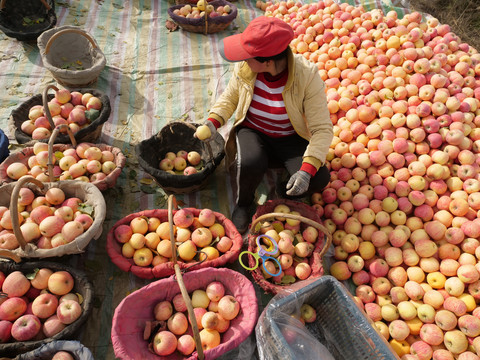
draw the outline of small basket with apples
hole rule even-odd
[[[273,298],[260,316],[256,328],[256,334],[259,354],[261,359],[270,360],[282,359],[289,360],[294,360],[302,358],[317,359],[348,359],[365,360],[369,359],[400,360],[384,338],[375,328],[372,322],[358,306],[346,287],[340,282],[330,275],[325,275],[294,291],[278,295]]]
[[[289,285],[302,280],[311,279],[322,276],[324,272],[322,258],[329,248],[332,242],[332,236],[326,227],[322,225],[319,216],[313,208],[303,203],[286,199],[268,200],[264,205],[259,206],[253,218],[248,237],[248,251],[254,254],[258,252],[257,241],[258,234],[263,234],[274,239],[278,245],[278,261],[267,261],[256,268],[256,258],[248,253],[248,263],[251,270],[252,277],[265,291],[275,294],[289,289]],[[268,239],[262,238],[261,246],[267,249],[272,245]],[[279,274],[273,277],[269,274]],[[280,264],[281,272],[277,265]],[[264,271],[264,265],[268,272]]]
[[[214,359],[241,344],[254,329],[258,315],[258,306],[254,286],[244,275],[229,269],[201,269],[183,274],[176,257],[176,245],[174,240],[173,207],[174,197],[170,194],[168,205],[168,223],[172,241],[168,241],[172,249],[175,275],[168,278],[155,281],[129,295],[117,306],[113,319],[111,337],[116,357],[126,360],[143,359],[185,359]]]
[[[77,180],[92,183],[102,191],[115,186],[117,180],[126,162],[126,158],[119,148],[104,144],[82,143],[78,145],[69,127],[63,124],[57,126],[53,132],[48,143],[38,142],[33,145],[11,155],[0,164],[0,184],[13,182],[26,175],[30,175],[43,182],[52,182],[62,180]],[[54,144],[57,135],[61,132],[65,127],[72,144]]]
[[[103,92],[95,89],[85,89],[72,91],[65,89],[60,89],[53,85],[48,85],[41,94],[35,95],[13,110],[10,116],[8,124],[18,143],[22,144],[31,145],[37,141],[48,142],[55,127],[62,124],[68,125],[74,135],[77,142],[96,142],[102,133],[103,124],[108,120],[111,112],[111,107],[109,99]],[[70,143],[70,137],[63,131],[56,139],[55,143]],[[49,93],[50,88],[54,90],[55,94]]]
[[[7,0],[0,0],[0,30],[4,32],[8,37],[14,38],[20,41],[36,41],[39,35],[45,31],[55,26],[57,20],[55,12],[55,0],[25,0],[21,1]]]
[[[64,25],[46,31],[38,37],[37,42],[41,57],[44,67],[50,71],[52,75],[58,83],[64,86],[73,88],[90,86],[97,81],[106,64],[106,60],[105,56],[95,40],[88,32],[77,26]]]
[[[54,340],[26,353],[21,354],[16,357],[15,360],[28,360],[32,359],[41,360],[69,360],[73,359],[84,360],[95,360],[90,350],[80,342],[75,340]],[[68,357],[68,353],[73,358]]]
[[[201,141],[193,136],[200,125],[181,121],[175,121],[167,124],[155,135],[139,143],[136,148],[139,164],[166,192],[178,194],[190,193],[202,189],[207,183],[209,177],[221,162],[225,154],[224,149],[224,139],[219,133],[215,134],[213,140],[209,142]],[[164,159],[168,159],[171,154],[171,165],[161,163]],[[185,161],[178,160],[178,165],[174,163],[177,157],[183,157]],[[188,154],[195,154],[195,162]]]
[[[9,261],[0,261],[0,278],[2,297],[6,297],[0,306],[0,331],[2,342],[0,346],[0,355],[5,356],[13,356],[31,351],[59,340],[75,339],[90,314],[93,307],[93,286],[84,272],[60,263],[45,261],[33,261],[19,264]],[[32,359],[24,355],[18,359]],[[35,359],[42,359],[47,357],[35,357]]]
[[[0,225],[3,229],[0,233],[0,256],[9,255],[14,255],[19,262],[21,258],[41,258],[56,257],[84,252],[91,240],[99,238],[102,232],[102,227],[106,212],[106,205],[103,195],[97,187],[89,183],[69,180],[52,183],[50,182],[43,183],[29,176],[25,176],[15,182],[0,186]]]
[[[168,13],[171,19],[176,23],[184,30],[192,32],[208,34],[219,32],[225,30],[237,16],[237,7],[231,3],[224,0],[215,0],[208,2],[204,0],[200,0],[193,4],[181,4],[172,6],[168,9]]]
[[[177,254],[173,254],[170,244],[171,235],[169,230],[168,215],[168,209],[161,209],[147,210],[131,214],[118,221],[107,234],[107,252],[113,263],[124,271],[131,272],[141,278],[149,279],[166,277],[174,274],[174,256],[179,267],[184,271],[209,267],[221,267],[236,260],[243,245],[243,240],[233,223],[221,213],[215,212],[210,209],[183,208],[178,210],[173,210],[174,231],[173,236],[178,248],[178,260]]]

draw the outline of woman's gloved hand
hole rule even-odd
[[[206,120],[203,124],[199,126],[194,134],[194,137],[198,138],[200,140],[208,142],[212,140],[217,131],[215,125],[211,122],[213,121]]]
[[[299,170],[291,176],[286,186],[287,191],[286,194],[290,196],[296,196],[301,195],[308,190],[311,177],[311,175],[305,171]]]

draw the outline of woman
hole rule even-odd
[[[238,62],[226,89],[212,108],[206,124],[213,133],[228,120],[236,112],[233,126],[225,144],[227,167],[235,165],[238,193],[232,219],[240,233],[244,233],[248,227],[256,189],[268,168],[269,163],[282,164],[290,174],[290,178],[284,190],[288,196],[306,195],[324,188],[330,180],[329,172],[325,164],[326,156],[333,137],[333,131],[326,100],[325,86],[318,72],[317,67],[302,56],[293,54],[289,46],[294,36],[292,28],[279,18],[261,16],[254,19],[242,33],[223,38],[223,47],[220,51],[223,58],[230,62]]]

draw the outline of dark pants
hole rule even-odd
[[[253,202],[256,189],[262,180],[268,168],[285,167],[290,176],[299,170],[302,164],[302,158],[308,144],[308,141],[295,134],[291,136],[279,138],[273,138],[250,128],[240,127],[237,131],[237,179],[238,193],[237,204],[240,206],[248,206]],[[306,194],[310,194],[320,191],[327,185],[330,180],[330,174],[327,167],[323,166],[318,171],[315,176],[311,178],[309,189]],[[285,189],[278,189],[280,193],[284,193]]]

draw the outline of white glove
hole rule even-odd
[[[296,196],[305,193],[308,189],[311,177],[311,175],[303,170],[299,170],[291,176],[286,186],[287,191],[286,194],[290,196]]]

